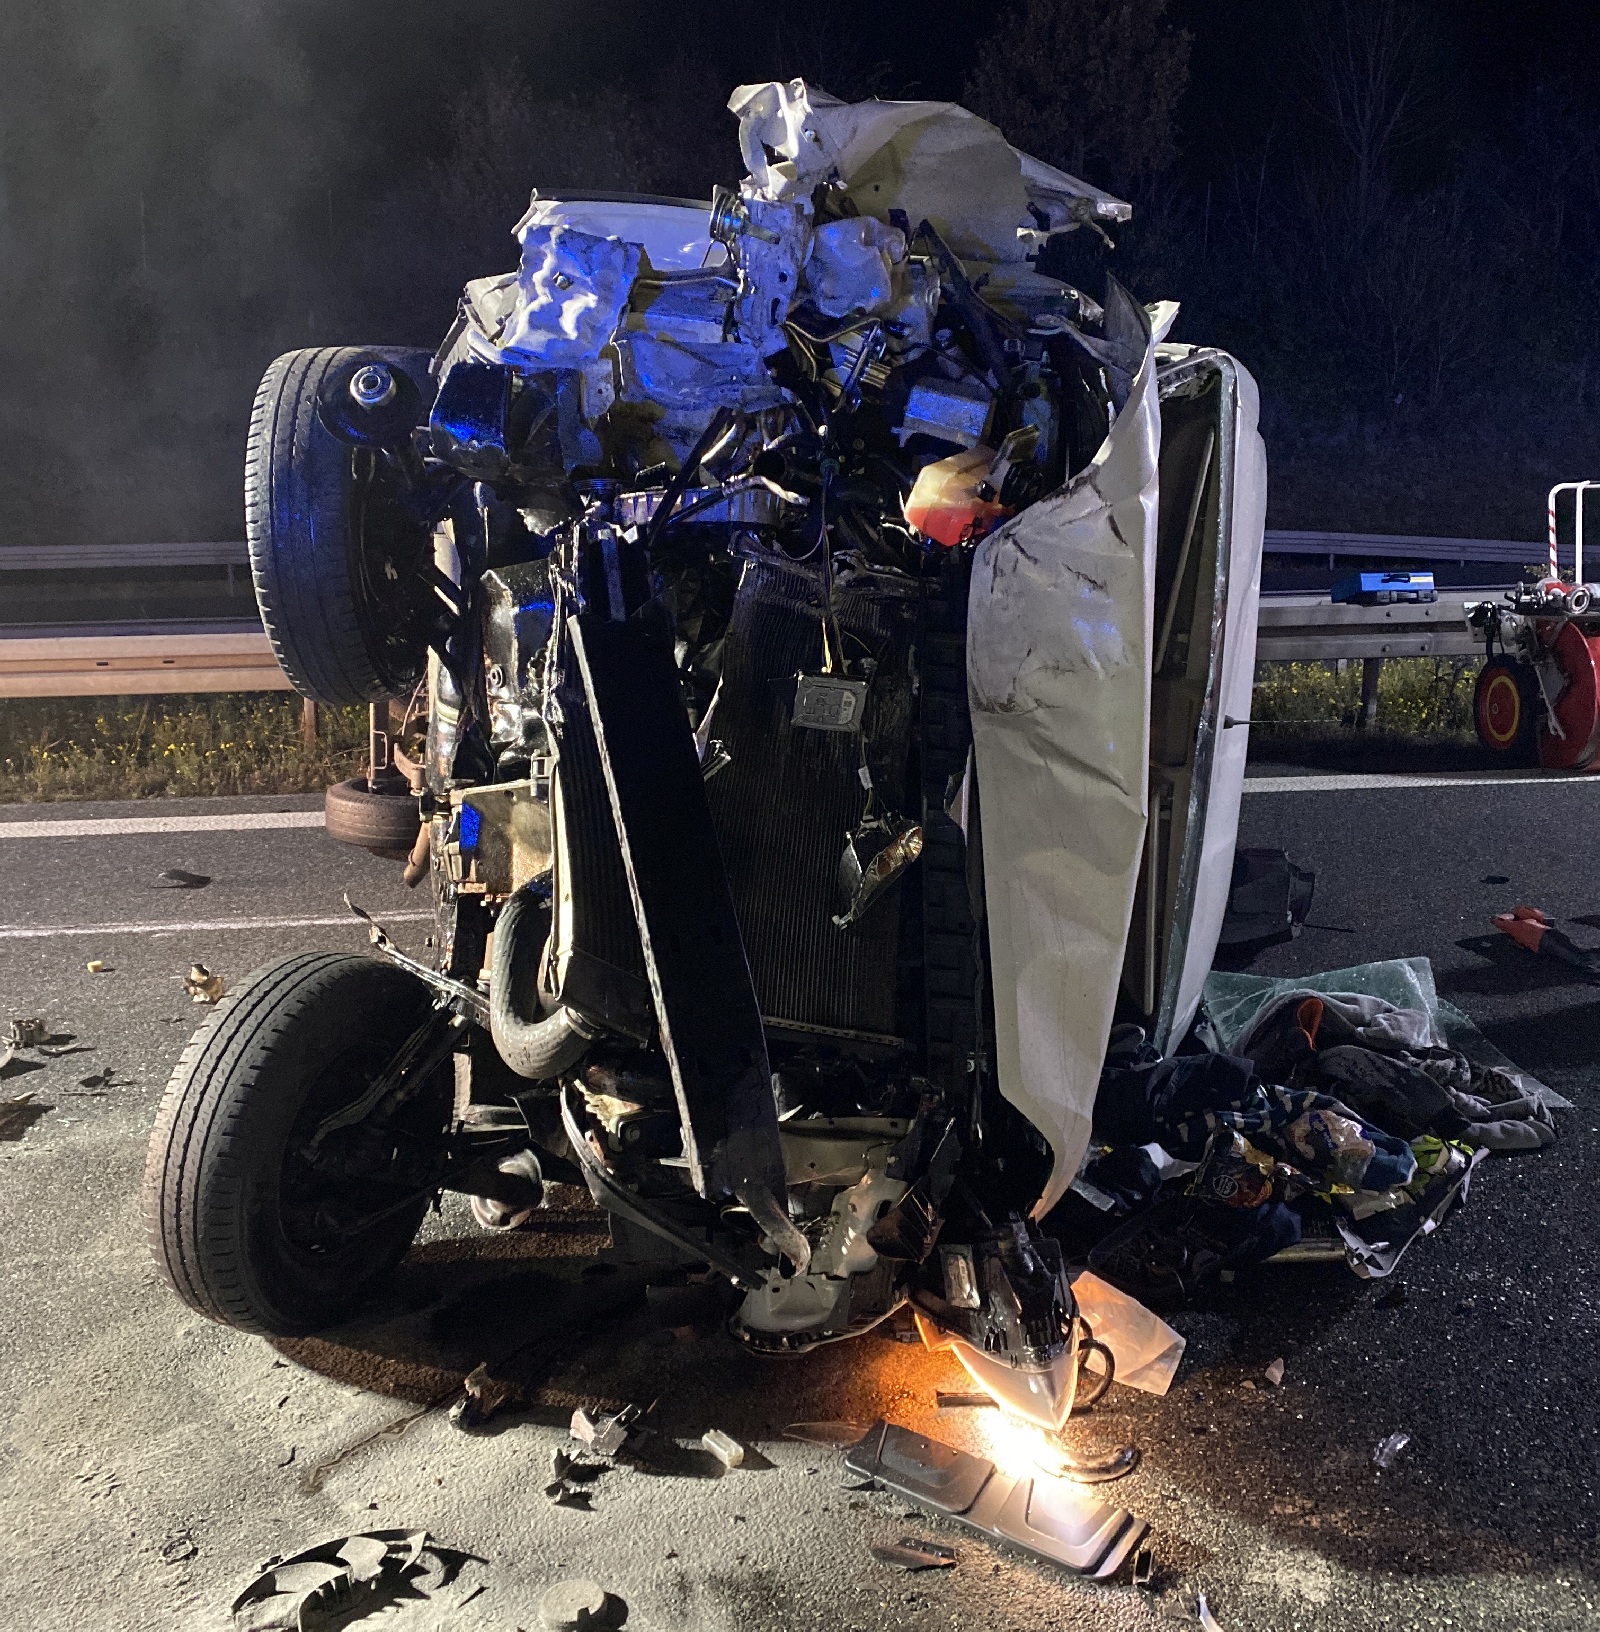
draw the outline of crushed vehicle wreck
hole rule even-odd
[[[477,1196],[484,1224],[526,1218],[548,1180],[582,1183],[611,1214],[618,1251],[718,1270],[744,1292],[731,1329],[752,1350],[789,1353],[863,1332],[909,1302],[921,1330],[1019,1415],[1054,1430],[1072,1410],[1084,1337],[1059,1244],[1040,1227],[1079,1172],[1113,1019],[1136,1023],[1162,1055],[1189,1033],[1226,907],[1245,753],[1252,672],[1266,474],[1252,378],[1225,353],[1166,341],[1176,307],[1144,308],[1112,279],[1099,303],[1033,264],[1052,234],[1127,220],[1128,206],[1009,147],[995,128],[948,103],[840,103],[794,80],[734,93],[747,177],[706,204],[632,198],[533,198],[516,273],[473,281],[438,356],[367,347],[294,352],[271,365],[255,405],[246,477],[251,552],[264,621],[297,688],[330,703],[409,695],[427,730],[413,762],[423,827],[407,876],[429,880],[438,914],[431,965],[373,938],[383,959],[311,954],[263,968],[224,997],[180,1062],[152,1139],[146,1203],[158,1262],[193,1308],[257,1332],[300,1332],[336,1322],[398,1259],[442,1188]]]

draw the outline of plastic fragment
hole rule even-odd
[[[873,1545],[870,1549],[872,1556],[880,1562],[909,1571],[953,1568],[958,1560],[953,1548],[915,1537],[902,1537],[895,1543]]]
[[[1222,1628],[1213,1615],[1210,1609],[1203,1591],[1197,1595],[1197,1614],[1200,1625],[1207,1632],[1222,1632]]]
[[[510,1386],[491,1376],[486,1361],[474,1369],[463,1381],[464,1395],[454,1403],[449,1412],[449,1421],[455,1426],[469,1432],[482,1425],[510,1398],[512,1391]]]
[[[1285,1361],[1281,1358],[1277,1358],[1266,1367],[1263,1374],[1267,1382],[1274,1387],[1281,1386],[1285,1372]]]
[[[210,876],[192,873],[182,869],[173,868],[164,870],[158,875],[158,881],[154,888],[198,889],[207,886],[211,881]]]
[[[720,1429],[709,1429],[702,1435],[701,1446],[716,1457],[725,1469],[732,1470],[742,1465],[745,1457],[745,1447]]]
[[[41,1017],[17,1017],[8,1022],[3,1042],[15,1048],[34,1048],[49,1041],[52,1034],[47,1023]]]
[[[244,1632],[296,1632],[314,1623],[306,1611],[320,1611],[319,1621],[330,1612],[341,1617],[341,1624],[348,1624],[351,1610],[363,1607],[386,1583],[396,1585],[411,1579],[431,1539],[426,1531],[389,1529],[340,1537],[286,1558],[274,1558],[230,1606],[234,1624]]]
[[[551,1632],[581,1632],[604,1625],[607,1620],[607,1593],[597,1582],[581,1578],[558,1582],[546,1591],[540,1603],[540,1619]]]
[[[1373,1456],[1374,1463],[1381,1471],[1392,1468],[1402,1453],[1411,1442],[1411,1435],[1403,1431],[1397,1431],[1386,1436],[1376,1447]]]
[[[936,1407],[940,1410],[995,1407],[996,1402],[989,1394],[980,1392],[950,1392],[936,1390]]]
[[[86,971],[92,974],[97,974],[103,972],[107,972],[107,966],[103,960],[99,959],[91,959],[86,962]]]
[[[1150,1588],[1154,1577],[1154,1555],[1153,1548],[1147,1545],[1138,1549],[1133,1556],[1131,1574],[1132,1585],[1141,1588]]]
[[[196,1004],[214,1004],[225,994],[226,988],[223,978],[209,970],[203,963],[196,962],[191,965],[188,973],[184,978],[184,987]]]
[[[613,1416],[597,1418],[582,1406],[573,1412],[569,1430],[572,1438],[597,1455],[614,1456],[627,1440],[629,1428],[639,1415],[638,1407],[629,1404]]]

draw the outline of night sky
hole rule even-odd
[[[815,0],[801,13],[754,7],[746,0],[593,0],[581,7],[471,0],[44,0],[0,12],[0,514],[12,539],[238,537],[238,453],[255,381],[274,354],[298,345],[437,341],[464,279],[511,264],[510,229],[532,185],[704,193],[740,170],[726,94],[737,82],[803,73],[839,94],[961,99],[983,42],[1002,37],[1015,0]],[[1565,0],[1168,0],[1167,21],[1192,35],[1187,92],[1171,119],[1177,158],[1159,175],[1085,178],[1130,192],[1138,212],[1110,263],[1141,297],[1181,300],[1180,335],[1230,348],[1256,373],[1273,461],[1272,518],[1277,525],[1510,536],[1537,531],[1538,494],[1552,481],[1598,465],[1591,430],[1600,402],[1600,6]],[[1379,17],[1390,2],[1407,26],[1402,72],[1413,93],[1404,129],[1382,158],[1380,223],[1361,235],[1340,226],[1349,188],[1307,44],[1307,16]]]

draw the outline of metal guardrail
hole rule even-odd
[[[1483,593],[1460,594],[1442,590],[1435,602],[1367,606],[1330,603],[1326,598],[1312,595],[1264,595],[1259,606],[1257,661],[1307,661],[1409,657],[1461,657],[1481,654],[1482,643],[1465,625],[1464,604],[1485,598]]]
[[[1264,548],[1266,554],[1324,557],[1331,569],[1337,560],[1390,559],[1454,563],[1461,566],[1483,562],[1513,566],[1532,565],[1542,567],[1548,556],[1548,542],[1466,539],[1444,537],[1279,530],[1267,530]]]
[[[290,690],[263,629],[251,620],[202,624],[174,622],[60,626],[0,625],[0,698]],[[1267,595],[1261,602],[1257,654],[1260,662],[1475,656],[1479,648],[1464,624],[1463,603],[1483,596],[1443,590],[1435,603],[1366,607],[1334,604],[1311,594]],[[0,547],[0,572],[53,570],[96,572],[128,567],[244,565],[248,557],[243,543]],[[1271,553],[1497,561],[1540,558],[1541,546],[1500,541],[1270,531],[1266,548]]]
[[[208,625],[180,623],[42,628],[22,625],[0,630],[0,698],[52,698],[113,695],[156,695],[197,692],[287,691],[293,689],[276,661],[268,636],[258,623],[244,622]]]

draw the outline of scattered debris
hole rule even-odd
[[[719,1429],[709,1429],[702,1435],[701,1446],[709,1452],[729,1471],[740,1467],[745,1459],[745,1446]]]
[[[35,1048],[51,1040],[52,1032],[47,1023],[40,1017],[17,1017],[8,1022],[3,1041],[15,1048]]]
[[[1403,1431],[1397,1431],[1386,1436],[1376,1447],[1373,1456],[1374,1463],[1379,1470],[1387,1470],[1393,1467],[1400,1456],[1411,1442],[1412,1435]]]
[[[225,994],[226,988],[223,978],[209,970],[203,963],[194,962],[184,980],[184,987],[196,1004],[214,1004]]]
[[[614,1456],[626,1442],[630,1427],[640,1415],[639,1408],[629,1404],[614,1415],[597,1419],[581,1406],[573,1412],[570,1425],[570,1436],[596,1455],[607,1457]]]
[[[1197,1597],[1197,1612],[1199,1623],[1205,1632],[1222,1632],[1222,1629],[1210,1610],[1205,1594],[1202,1590]]]
[[[989,1394],[981,1392],[951,1392],[936,1390],[936,1408],[940,1410],[961,1409],[981,1409],[995,1406],[996,1402]]]
[[[101,1089],[112,1085],[114,1073],[110,1067],[79,1080],[78,1087],[85,1089]]]
[[[1140,1546],[1133,1556],[1131,1575],[1132,1584],[1138,1588],[1148,1589],[1152,1585],[1154,1578],[1154,1551],[1150,1545]]]
[[[552,1450],[551,1457],[551,1469],[553,1478],[558,1481],[564,1480],[573,1465],[573,1459],[570,1454],[558,1447]]]
[[[174,868],[163,870],[158,876],[158,880],[151,888],[199,889],[207,886],[211,881],[210,876],[192,873],[181,869]]]
[[[96,974],[104,972],[110,972],[108,965],[102,959],[91,959],[86,962],[86,971],[91,974]]]
[[[1285,1372],[1285,1361],[1281,1358],[1276,1358],[1265,1369],[1263,1374],[1267,1382],[1275,1388],[1281,1386]]]
[[[573,1579],[557,1583],[547,1590],[540,1602],[540,1619],[549,1632],[597,1632],[620,1625],[626,1605],[591,1579]]]
[[[448,1414],[449,1422],[464,1431],[471,1431],[483,1425],[513,1394],[511,1386],[490,1376],[487,1362],[482,1362],[463,1381],[464,1394],[452,1406]]]
[[[880,1562],[911,1572],[933,1569],[950,1569],[957,1564],[957,1555],[955,1549],[917,1537],[902,1537],[897,1543],[871,1545],[871,1555]]]
[[[351,1611],[374,1608],[399,1596],[422,1567],[423,1554],[432,1541],[425,1530],[388,1529],[341,1537],[281,1560],[270,1560],[256,1580],[234,1601],[231,1612],[236,1626],[249,1632],[303,1632],[308,1625],[307,1612],[314,1609],[324,1615],[337,1614],[340,1624],[347,1624]]]
[[[291,1466],[295,1462],[297,1451],[297,1447],[291,1446],[287,1456],[276,1465],[281,1468]]]
[[[159,1550],[162,1562],[171,1565],[177,1565],[187,1562],[197,1556],[198,1548],[191,1533],[185,1530],[170,1533]]]
[[[825,1420],[788,1423],[782,1430],[782,1437],[797,1442],[843,1449],[857,1444],[870,1430],[872,1424],[848,1420]]]
[[[1009,1542],[1045,1560],[1102,1580],[1116,1573],[1148,1534],[1149,1526],[1126,1511],[1095,1500],[1064,1479],[1002,1472],[995,1464],[880,1419],[863,1440],[846,1454],[846,1467],[852,1473],[875,1480],[899,1495],[924,1504],[992,1537]]]

